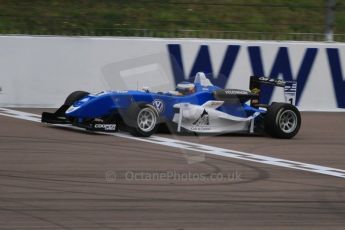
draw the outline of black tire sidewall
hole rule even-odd
[[[89,95],[89,93],[84,91],[75,91],[71,93],[66,99],[64,105],[72,106],[75,102],[79,100],[88,95]]]
[[[301,118],[300,113],[296,107],[290,104],[286,103],[272,103],[270,107],[269,107],[265,116],[265,129],[266,133],[267,133],[273,137],[285,139],[288,139],[294,137],[298,132],[300,128],[301,124]],[[296,116],[297,118],[297,123],[296,127],[294,131],[289,133],[284,132],[280,127],[279,122],[280,115],[285,111],[287,111],[288,110],[292,111]]]

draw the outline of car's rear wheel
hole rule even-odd
[[[271,103],[273,104],[269,107],[265,116],[265,131],[270,135],[277,138],[281,138],[286,139],[294,137],[298,132],[300,128],[301,122],[301,117],[299,112],[297,108],[291,104],[283,103]]]
[[[134,107],[129,111],[132,118],[131,125],[130,129],[129,130],[131,134],[135,136],[148,137],[155,133],[157,129],[158,115],[157,111],[151,106],[149,105],[139,105]]]

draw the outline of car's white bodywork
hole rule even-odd
[[[174,107],[179,109],[179,113],[175,113],[173,120],[178,126],[178,131],[180,132],[182,127],[183,128],[189,131],[200,133],[220,133],[243,132],[253,132],[254,118],[260,114],[259,112],[254,113],[253,115],[245,118],[231,115],[218,110],[216,109],[224,103],[223,101],[209,101],[204,104],[200,106],[188,103],[183,103],[175,104]]]

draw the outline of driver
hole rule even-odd
[[[195,85],[193,83],[187,82],[182,82],[178,84],[177,83],[176,91],[180,93],[182,95],[189,95],[194,93],[195,91]]]

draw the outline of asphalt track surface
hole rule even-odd
[[[178,149],[124,138],[90,133],[51,126],[0,115],[0,229],[252,229],[345,229],[345,179],[321,174],[230,158],[192,153]],[[165,137],[182,139],[187,141],[263,155],[342,169],[345,169],[345,113],[302,113],[303,124],[299,134],[293,140],[281,140],[258,136],[232,135],[201,137],[158,134]],[[43,110],[25,109],[38,114]]]

